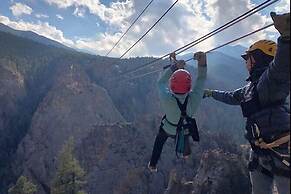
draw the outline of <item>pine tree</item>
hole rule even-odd
[[[73,138],[70,138],[69,140],[64,146],[60,154],[59,159],[59,163],[57,172],[55,177],[53,181],[52,192],[52,194],[85,194],[85,193],[82,189],[86,182],[85,181],[85,173],[83,169],[81,167],[78,160],[73,156],[73,152],[74,142]]]
[[[9,194],[35,194],[37,191],[37,187],[25,177],[24,176],[20,176],[17,181],[15,185],[11,187],[8,191]]]

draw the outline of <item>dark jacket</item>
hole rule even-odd
[[[219,91],[215,90],[213,93],[213,98],[219,101],[232,105],[240,105],[252,113],[244,115],[247,119],[247,130],[249,124],[256,123],[260,129],[261,135],[265,140],[265,141],[272,140],[281,134],[290,130],[290,115],[289,108],[286,103],[286,100],[289,94],[290,84],[290,41],[279,38],[278,41],[278,47],[276,55],[273,61],[262,70],[262,68],[259,69],[250,76],[248,85],[231,92]],[[257,111],[252,112],[252,109],[257,109]],[[256,108],[257,104],[260,108]]]

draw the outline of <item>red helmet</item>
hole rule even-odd
[[[184,94],[190,91],[191,89],[191,80],[192,82],[191,74],[187,71],[183,69],[178,69],[180,70],[175,71],[170,78],[170,83],[169,83],[171,91],[174,93],[179,94]]]

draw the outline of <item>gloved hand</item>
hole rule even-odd
[[[282,37],[289,39],[290,39],[290,13],[286,13],[281,15],[277,15],[275,12],[271,12],[270,14],[274,23],[275,28],[278,30]]]
[[[176,53],[172,52],[174,53],[172,53],[169,55],[170,61],[171,61],[175,62],[171,65],[171,68],[173,72],[177,70],[178,69],[183,69],[186,64],[184,60],[176,60]]]
[[[186,64],[184,60],[179,60],[177,61],[176,62],[176,67],[179,69],[183,69]]]
[[[214,90],[206,89],[204,91],[203,98],[210,97],[212,97],[213,91]]]
[[[169,56],[171,62],[173,60],[175,63],[176,59],[176,53],[172,52],[174,53],[171,53]]]
[[[198,61],[198,66],[205,66],[207,65],[206,54],[206,53],[199,51],[201,52],[198,52],[194,53],[193,59]]]

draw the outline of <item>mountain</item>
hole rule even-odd
[[[241,59],[241,55],[245,53],[245,51],[249,48],[244,47],[240,45],[231,46],[227,45],[228,46],[225,46],[219,49],[218,52],[220,52],[229,56],[232,57]]]
[[[57,48],[72,49],[58,42],[47,38],[43,36],[42,36],[30,31],[26,31],[16,30],[12,28],[1,23],[0,24],[0,32],[5,32],[17,36],[29,39],[42,44],[50,46],[59,47]]]
[[[203,156],[210,150],[221,149],[223,153],[232,153],[238,157],[233,160],[226,154],[222,161],[223,165],[233,164],[234,169],[221,174],[220,179],[227,178],[234,176],[234,172],[244,172],[241,149],[237,146],[237,142],[242,142],[243,122],[239,108],[216,103],[208,99],[203,101],[197,115],[197,120],[201,134],[201,142],[192,144],[193,156],[187,161],[181,161],[175,157],[173,140],[167,141],[159,166],[159,172],[155,175],[149,174],[146,168],[162,114],[156,84],[158,74],[152,74],[139,79],[131,80],[122,79],[116,82],[122,73],[153,60],[149,57],[143,57],[119,60],[119,59],[91,55],[57,47],[51,46],[9,33],[0,31],[0,45],[6,45],[0,48],[0,166],[0,193],[6,194],[8,189],[17,179],[21,175],[27,176],[38,186],[39,194],[49,193],[52,179],[55,175],[59,154],[64,143],[73,136],[75,140],[74,152],[81,165],[86,171],[88,184],[85,189],[88,193],[162,193],[166,190],[170,177],[170,171],[176,170],[181,179],[190,180],[204,171],[211,175],[213,169],[205,169],[200,165],[200,161],[209,160],[209,165],[213,160]],[[208,55],[208,79],[206,87],[221,89],[234,89],[243,85],[246,74],[243,61],[218,52],[213,52]],[[156,64],[151,70],[160,68],[169,62],[165,60]],[[197,71],[195,64],[189,66],[195,80]],[[245,174],[239,173],[238,180],[245,179]],[[236,187],[229,192],[235,193]],[[222,188],[219,184],[215,189]]]
[[[91,82],[81,68],[76,65],[60,66],[59,65],[53,85],[41,102],[33,115],[30,126],[27,134],[19,145],[17,155],[20,159],[23,166],[22,170],[24,170],[23,174],[30,177],[34,177],[38,182],[49,183],[53,178],[57,164],[57,160],[51,160],[57,158],[59,151],[62,147],[64,142],[71,136],[78,142],[82,141],[86,137],[94,125],[102,125],[110,123],[125,123],[124,119],[114,106],[106,91],[101,87],[96,85]],[[48,183],[47,187],[51,186]]]
[[[192,180],[186,182],[178,178],[177,179],[176,171],[172,173],[169,179],[169,182],[167,190],[164,194],[175,194],[180,193],[187,194],[200,193],[198,194],[212,193],[231,194],[235,193],[240,194],[251,193],[250,187],[250,183],[248,180],[248,175],[245,163],[242,159],[238,154],[230,153],[226,153],[219,149],[215,149],[204,152],[201,158],[200,165],[197,171],[198,172]],[[225,177],[230,177],[226,180]],[[235,188],[241,188],[239,189],[233,189]]]

